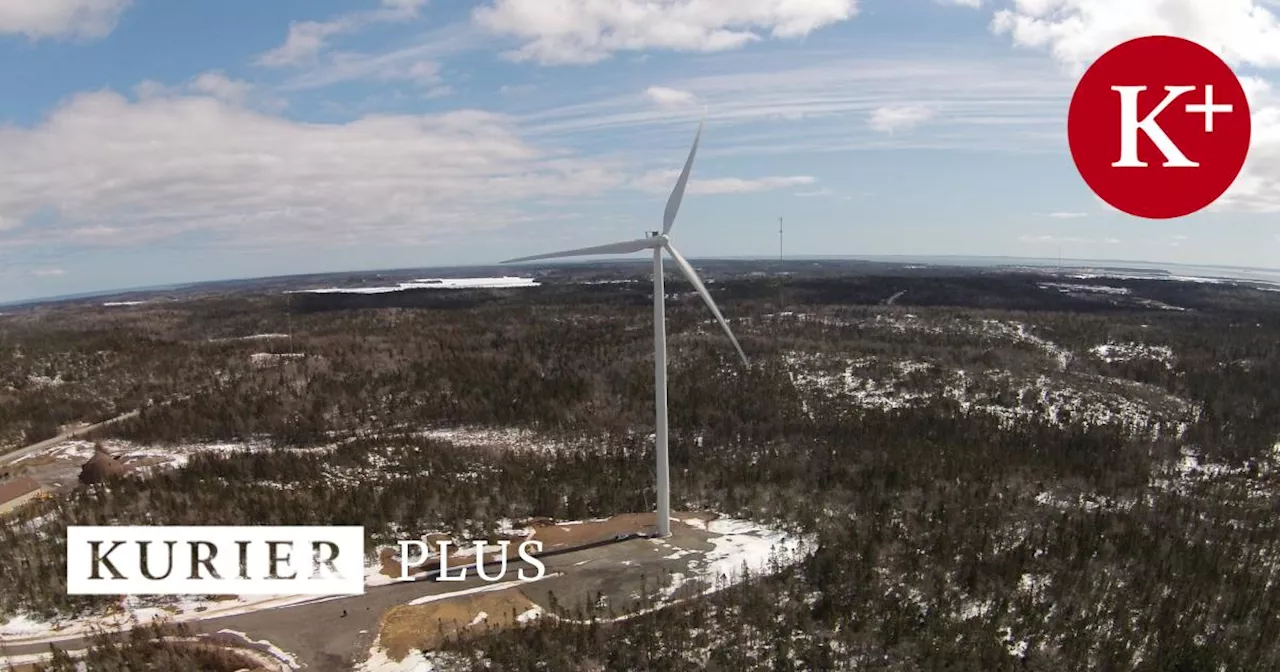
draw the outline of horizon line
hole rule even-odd
[[[595,264],[648,264],[647,260],[638,259],[602,257],[598,259],[552,260],[522,264],[482,263],[451,266],[438,266],[350,269],[293,273],[281,275],[215,278],[142,286],[122,287],[78,293],[32,297],[0,302],[0,308],[24,307],[33,305],[98,298],[110,298],[129,294],[184,290],[212,284],[275,281],[312,276],[364,273],[397,273],[415,271],[454,271],[468,269],[508,268],[512,269]],[[1258,271],[1280,276],[1280,268],[1223,264],[1147,261],[1132,259],[1061,258],[1053,257],[1026,257],[1005,255],[921,254],[864,255],[802,255],[781,257],[760,255],[728,256],[691,256],[689,261],[754,261],[774,263],[833,260],[857,261],[900,260],[913,259],[930,266],[945,266],[945,264],[930,263],[925,260],[1013,260],[1026,264],[1062,267],[1066,262],[1098,264],[1141,264],[1169,271],[1169,267],[1214,269],[1244,271]],[[1246,280],[1242,278],[1222,277],[1217,279]]]

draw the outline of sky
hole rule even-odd
[[[0,301],[205,280],[347,270],[488,264],[512,257],[636,238],[660,226],[663,208],[702,114],[707,115],[702,147],[673,238],[686,257],[777,255],[779,217],[785,219],[787,255],[996,255],[1280,267],[1280,2],[1273,0],[197,0],[2,0],[0,18]],[[1098,200],[1079,177],[1066,146],[1066,112],[1076,80],[1093,59],[1127,38],[1168,33],[1196,40],[1221,55],[1244,81],[1253,113],[1253,143],[1245,170],[1224,198],[1206,211],[1175,221],[1150,221],[1119,213]]]

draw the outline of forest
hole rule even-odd
[[[1071,280],[1031,273],[879,273],[717,277],[711,288],[752,361],[744,368],[689,286],[669,280],[671,448],[674,509],[707,509],[817,534],[819,548],[808,560],[712,596],[626,621],[582,626],[545,618],[520,628],[450,641],[441,665],[458,670],[837,670],[1280,669],[1280,537],[1274,516],[1280,496],[1280,293],[1242,285],[1109,278]],[[374,543],[408,532],[484,532],[505,519],[576,519],[652,509],[652,333],[647,282],[582,285],[552,274],[540,288],[508,290],[403,292],[390,295],[284,295],[250,288],[120,309],[81,303],[48,306],[0,318],[0,444],[16,447],[56,434],[60,426],[142,409],[139,417],[100,429],[94,439],[141,445],[259,441],[269,449],[197,454],[178,469],[143,471],[101,487],[83,488],[0,521],[0,616],[86,613],[107,607],[107,599],[66,597],[59,538],[71,524],[362,524]],[[458,427],[526,431],[557,450],[514,450],[500,444],[462,447],[425,430]]]

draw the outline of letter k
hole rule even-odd
[[[1119,168],[1148,168],[1148,164],[1140,160],[1138,154],[1138,131],[1144,132],[1156,146],[1166,159],[1163,167],[1199,167],[1198,163],[1189,160],[1169,137],[1157,121],[1157,117],[1180,96],[1197,88],[1193,86],[1164,86],[1168,93],[1164,100],[1143,119],[1138,120],[1138,94],[1146,90],[1147,86],[1112,86],[1111,89],[1119,93],[1121,100],[1120,120],[1121,128],[1121,158],[1110,165]]]
[[[111,573],[113,579],[123,579],[125,578],[117,569],[109,559],[109,555],[125,543],[121,541],[114,542],[110,549],[105,553],[100,553],[101,541],[92,541],[90,544],[92,553],[91,558],[91,566],[92,570],[90,578],[93,580],[98,580],[102,579],[100,571],[104,565]]]

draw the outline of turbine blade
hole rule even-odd
[[[669,198],[664,215],[664,224],[663,233],[667,234],[671,230],[682,201],[700,141],[700,137],[703,129],[704,120],[700,120],[698,128],[692,147],[677,183]]]
[[[651,249],[656,245],[655,239],[648,238],[636,240],[544,254],[518,258],[500,262],[505,264],[556,258],[613,254],[627,254],[646,249]]]
[[[710,294],[692,266],[674,247],[668,244],[666,248],[685,275],[695,288],[711,311],[739,354],[744,364],[749,365],[749,361],[721,312],[716,305]]]

